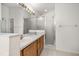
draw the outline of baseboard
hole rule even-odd
[[[73,51],[69,51],[62,49],[56,48],[56,51],[59,51],[70,54],[79,54],[79,52]]]

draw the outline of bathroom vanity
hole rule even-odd
[[[19,51],[20,52],[19,48],[20,50],[20,35],[16,34],[8,33],[0,33],[0,56],[19,56],[20,55]]]
[[[23,56],[39,56],[41,53],[44,47],[44,37],[45,33],[39,33],[35,34],[26,34],[24,39],[21,40],[21,46],[20,55]]]

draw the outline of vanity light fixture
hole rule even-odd
[[[22,7],[30,14],[36,15],[35,14],[35,13],[31,6],[29,4],[25,3],[17,3]]]

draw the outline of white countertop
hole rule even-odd
[[[20,34],[14,33],[0,33],[0,37],[8,37],[18,35]]]
[[[26,47],[39,38],[43,35],[45,35],[45,33],[44,32],[40,32],[36,34],[29,33],[24,35],[23,39],[21,40],[20,41],[21,45],[20,43],[20,50],[21,50]]]

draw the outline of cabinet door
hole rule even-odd
[[[25,56],[36,56],[37,54],[37,42],[35,42],[33,43],[27,47],[22,50],[22,55]]]
[[[22,53],[22,49],[20,52],[20,56],[24,55]]]
[[[44,46],[44,36],[42,36],[41,39],[41,50],[43,50]]]
[[[38,55],[40,55],[44,47],[44,36],[43,36],[39,38],[38,41]]]

